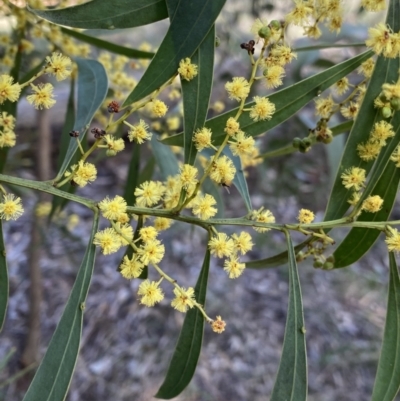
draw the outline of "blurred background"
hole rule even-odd
[[[7,320],[0,340],[0,400],[21,400],[31,379],[33,363],[42,357],[59,320],[73,284],[88,240],[92,218],[91,212],[76,204],[68,204],[63,212],[49,224],[41,215],[46,215],[46,203],[52,199],[19,188],[11,189],[22,196],[26,213],[18,221],[3,223],[10,280],[10,298]],[[139,280],[126,281],[116,270],[123,255],[122,251],[108,256],[98,255],[86,307],[81,350],[68,397],[68,401],[115,400],[152,400],[164,378],[185,315],[172,309],[167,299],[152,309],[139,305],[136,294]],[[329,271],[315,270],[309,260],[299,264],[306,321],[310,401],[362,401],[370,398],[378,360],[385,316],[388,270],[386,248],[380,240],[360,262],[348,268]],[[288,296],[288,267],[248,270],[236,280],[230,280],[222,268],[221,260],[212,259],[206,305],[209,316],[221,315],[227,323],[226,331],[218,336],[206,326],[202,352],[194,378],[186,390],[176,400],[190,401],[265,400],[271,392],[278,367],[284,331]],[[300,208],[311,208],[322,219],[345,139],[345,134],[338,136],[330,145],[316,144],[307,154],[297,153],[269,159],[247,170],[249,188],[254,208],[264,206],[273,212],[278,222],[294,222]],[[234,76],[248,76],[250,68],[247,52],[239,48],[241,43],[252,39],[250,28],[255,19],[282,19],[292,5],[291,1],[255,0],[247,2],[228,0],[215,28],[221,44],[216,50],[215,80],[211,102],[210,117],[237,106],[225,96],[224,84]],[[30,179],[50,179],[54,177],[69,90],[69,82],[56,84],[57,102],[53,109],[37,112],[23,99],[18,106],[17,146],[10,150],[5,173]],[[204,231],[176,222],[162,237],[167,252],[162,264],[166,272],[179,280],[183,286],[194,286],[202,264],[206,242]],[[97,201],[123,193],[133,146],[126,139],[126,150],[114,158],[106,158],[104,154],[96,154],[92,160],[98,168],[98,180],[76,192]],[[284,87],[364,51],[363,46],[298,52],[298,58],[288,66]],[[365,40],[369,26],[384,19],[384,14],[365,13],[359,7],[359,2],[346,2],[346,22],[338,35],[324,31],[319,43],[360,43]],[[290,143],[294,137],[307,137],[309,128],[315,128],[314,106],[310,104],[297,115],[259,139],[260,153],[271,151]],[[123,31],[88,31],[87,34],[127,46],[156,51],[169,25],[165,20],[152,25]],[[252,231],[255,246],[247,260],[255,260],[274,255],[286,249],[284,237],[275,231],[262,236]],[[221,188],[226,217],[241,217],[247,212],[238,193],[233,186],[228,192]],[[180,101],[162,97],[171,107],[167,117],[179,117],[179,124],[151,126],[156,131],[170,135],[182,130]],[[302,29],[290,28],[287,38],[294,49],[314,44],[302,36]],[[143,71],[141,62],[129,62],[125,72],[137,81]],[[32,306],[39,299],[38,319],[32,320]],[[273,93],[259,85],[251,95]],[[144,144],[141,149],[143,166],[150,151]],[[89,57],[104,57],[103,52],[93,48]],[[346,230],[334,230],[333,237],[340,240]],[[38,43],[31,58],[38,57],[43,50]],[[33,301],[30,286],[33,277],[37,300]],[[1,23],[2,33],[7,32],[8,24],[4,19]],[[91,126],[101,126],[102,117],[98,116]],[[349,79],[356,84],[360,79],[355,73]],[[303,237],[295,234],[294,242],[301,242]],[[338,116],[332,125],[345,120]],[[400,215],[398,203],[393,214]],[[156,166],[155,177],[161,177]],[[233,233],[232,227],[223,231]]]

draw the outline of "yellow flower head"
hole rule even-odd
[[[217,203],[213,196],[207,194],[203,196],[201,194],[195,198],[192,204],[192,213],[198,217],[203,220],[207,220],[212,217],[217,213],[217,209],[213,206]]]
[[[14,147],[16,144],[16,136],[14,132],[6,129],[7,130],[1,131],[0,132],[0,148],[9,147]]]
[[[275,223],[275,218],[269,209],[265,210],[264,210],[262,206],[259,210],[253,210],[251,215],[251,219],[254,221],[262,223]],[[266,232],[270,230],[270,228],[258,227],[253,227],[255,231],[259,232],[260,233]]]
[[[349,88],[349,82],[347,77],[343,77],[345,78],[342,78],[334,84],[334,87],[333,87],[335,91],[338,95],[343,95]]]
[[[161,217],[157,217],[154,221],[154,227],[158,232],[166,230],[172,226],[173,220],[166,218]]]
[[[104,217],[109,220],[118,220],[122,215],[126,213],[127,204],[124,198],[118,195],[116,195],[112,200],[107,197],[98,204],[98,206]]]
[[[121,138],[116,138],[113,136],[108,134],[103,137],[103,139],[106,144],[108,148],[106,152],[107,156],[114,156],[125,148],[125,144],[123,139]]]
[[[104,255],[111,254],[116,252],[120,249],[121,245],[121,238],[116,231],[112,228],[107,228],[97,232],[94,237],[93,244],[101,247]]]
[[[226,326],[226,322],[223,320],[222,320],[221,316],[217,316],[216,319],[211,322],[211,326],[213,331],[219,334],[220,334],[224,331]]]
[[[341,107],[340,110],[340,111],[344,118],[353,119],[357,116],[359,109],[360,106],[358,102],[355,102],[351,101],[346,105]]]
[[[231,159],[224,155],[218,158],[214,163],[211,170],[210,178],[218,184],[222,184],[225,185],[230,186],[234,178],[236,171],[236,169]]]
[[[363,210],[371,213],[375,213],[381,209],[383,204],[383,199],[378,195],[374,195],[376,196],[369,196],[363,201],[361,209]]]
[[[164,245],[158,240],[154,239],[155,240],[150,240],[142,244],[138,250],[138,253],[140,257],[140,261],[146,265],[151,264],[157,264],[163,259],[165,251]]]
[[[164,102],[157,99],[152,101],[151,110],[152,115],[159,118],[165,116],[166,112],[167,114],[168,109],[167,105]]]
[[[300,224],[308,224],[312,222],[314,220],[315,216],[313,212],[307,209],[301,209],[299,212],[299,213],[297,218]]]
[[[249,233],[242,231],[239,236],[235,233],[232,236],[232,237],[234,244],[235,251],[244,255],[252,249],[254,245],[252,241],[251,235]]]
[[[293,24],[302,26],[312,14],[314,10],[312,6],[302,0],[295,0],[294,3],[295,3],[295,7],[290,13],[286,15],[286,18],[285,18],[288,23],[293,23]]]
[[[387,228],[388,232],[385,241],[388,247],[388,250],[391,251],[400,252],[400,234],[397,229],[391,228],[393,227],[388,226]]]
[[[143,227],[139,230],[140,236],[140,238],[145,242],[153,240],[157,238],[158,234],[158,232],[155,227],[149,226],[145,226],[147,227]]]
[[[13,115],[6,113],[8,112],[3,111],[0,115],[0,126],[4,127],[4,129],[11,130],[13,130],[15,127],[15,118]]]
[[[172,308],[173,307],[177,310],[184,313],[189,309],[194,307],[196,301],[195,298],[194,290],[191,286],[186,290],[183,288],[174,288],[173,293],[174,291],[175,297],[172,301],[171,304]]]
[[[178,72],[183,80],[189,81],[196,77],[198,72],[197,71],[197,65],[193,64],[191,64],[191,62],[190,58],[184,58],[186,59],[180,61],[178,71]]]
[[[352,167],[348,169],[341,175],[342,180],[342,184],[344,185],[346,189],[354,189],[355,191],[359,191],[363,186],[366,179],[366,172],[364,169],[356,167]]]
[[[193,140],[195,144],[197,150],[200,151],[211,146],[211,139],[212,133],[210,129],[208,128],[204,127],[200,129],[199,129],[194,133]]]
[[[33,104],[36,109],[41,109],[45,108],[48,109],[52,107],[57,101],[53,98],[53,89],[54,89],[53,85],[49,83],[43,84],[42,83],[37,86],[33,84],[30,84],[34,93],[27,96],[27,99],[30,104]]]
[[[185,164],[179,169],[181,170],[180,175],[180,179],[182,187],[186,189],[190,189],[197,184],[198,180],[197,178],[198,170],[197,168],[189,164]]]
[[[21,199],[12,194],[3,194],[3,200],[0,204],[0,219],[7,220],[17,220],[24,212]]]
[[[373,58],[369,58],[369,59],[362,63],[360,67],[358,68],[358,72],[363,75],[364,75],[365,78],[369,78],[373,75],[372,74],[375,64],[375,62]]]
[[[97,169],[93,164],[80,160],[77,165],[71,166],[71,172],[67,171],[65,174],[67,177],[74,173],[73,182],[77,184],[80,187],[84,187],[90,182],[96,181],[97,175]]]
[[[393,48],[392,36],[393,34],[388,26],[383,23],[379,23],[374,27],[369,28],[368,33],[369,37],[366,41],[366,46],[370,47],[375,53],[379,55],[379,54],[383,53],[384,56],[388,57],[391,55]]]
[[[161,288],[159,288],[159,283],[157,282],[146,279],[140,285],[138,290],[138,294],[141,298],[140,303],[146,306],[151,307],[163,300],[164,294]]]
[[[383,145],[381,141],[373,140],[369,139],[366,143],[360,144],[357,145],[357,151],[359,156],[362,160],[367,162],[373,160],[375,160],[378,156],[381,150]]]
[[[263,74],[265,78],[265,84],[268,90],[269,89],[276,88],[281,85],[283,83],[282,79],[285,73],[285,71],[283,67],[279,65],[274,65],[269,67],[264,70]]]
[[[17,83],[13,84],[13,77],[12,77],[8,75],[0,75],[0,104],[1,104],[6,100],[13,102],[17,101],[20,95],[21,90],[21,86]]]
[[[150,181],[146,181],[136,188],[134,194],[136,197],[136,204],[140,207],[149,207],[154,205],[160,201],[162,196],[165,192],[165,188],[161,182]]]
[[[72,71],[72,63],[70,58],[63,55],[59,53],[53,52],[51,56],[47,56],[46,59],[47,64],[45,68],[45,73],[49,73],[55,76],[57,81],[64,80],[70,76]]]
[[[238,101],[245,99],[248,95],[250,91],[250,87],[249,83],[245,78],[241,77],[234,77],[232,81],[233,82],[228,82],[225,84],[225,88],[227,91],[228,95],[230,99],[234,99]]]
[[[149,126],[141,119],[137,125],[133,126],[124,120],[124,124],[125,124],[131,128],[128,132],[128,137],[131,142],[134,141],[139,144],[143,143],[147,140],[151,139],[152,135],[148,130]]]
[[[362,0],[361,4],[367,11],[374,12],[385,10],[387,6],[386,1],[387,0]]]
[[[211,255],[214,255],[219,258],[228,257],[234,255],[234,244],[233,240],[229,238],[227,234],[223,233],[218,233],[217,236],[212,237],[208,243],[208,246],[210,250]]]
[[[235,118],[231,117],[227,119],[226,125],[224,131],[230,136],[232,136],[236,134],[240,129],[240,125],[238,121]]]
[[[240,263],[239,259],[236,257],[232,257],[230,258],[225,260],[224,263],[224,269],[228,274],[230,279],[238,278],[243,272],[245,268],[245,264],[244,263]]]
[[[250,118],[251,118],[255,121],[266,120],[270,120],[275,111],[275,105],[271,102],[270,102],[268,98],[264,97],[255,96],[253,99],[255,103],[255,105],[251,107],[250,114]]]
[[[316,113],[316,115],[321,117],[324,118],[329,118],[335,104],[333,100],[331,95],[330,95],[326,98],[320,98],[315,101]]]
[[[251,155],[253,152],[255,144],[254,138],[250,136],[246,136],[244,132],[243,131],[239,131],[234,137],[235,141],[231,142],[229,146],[231,150],[234,155],[244,156],[247,155]]]
[[[143,270],[144,266],[142,262],[141,262],[136,254],[131,258],[130,260],[128,256],[124,256],[123,261],[119,267],[121,275],[125,278],[128,279],[138,278],[141,274]]]

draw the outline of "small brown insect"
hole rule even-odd
[[[247,50],[249,55],[252,54],[254,54],[254,48],[255,42],[254,40],[250,40],[248,43],[244,43],[240,44],[240,47]]]

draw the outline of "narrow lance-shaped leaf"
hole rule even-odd
[[[115,44],[111,42],[87,35],[84,33],[76,31],[62,27],[61,30],[62,32],[79,40],[83,42],[88,43],[99,48],[107,50],[113,53],[123,55],[127,57],[132,58],[151,59],[154,55],[154,53],[133,49],[119,45]]]
[[[245,203],[247,211],[251,211],[252,207],[251,200],[244,171],[242,167],[242,163],[240,157],[233,155],[229,147],[225,147],[222,153],[231,159],[236,169],[236,172],[233,181],[233,183],[237,189]]]
[[[158,166],[159,166],[161,174],[165,181],[169,176],[173,176],[179,173],[179,167],[177,159],[170,147],[166,146],[158,141],[158,136],[153,134],[151,141],[151,145],[153,152],[154,157]]]
[[[374,186],[367,186],[364,191],[368,192],[363,196],[372,195],[372,196],[379,195],[383,200],[383,205],[382,209],[375,213],[362,212],[357,221],[385,221],[389,218],[397,196],[400,179],[400,169],[396,167],[395,163],[388,159],[391,153],[389,148],[386,159],[386,167],[381,176],[374,179]],[[375,229],[359,228],[352,228],[345,238],[334,252],[334,264],[335,268],[345,267],[350,265],[358,260],[372,247],[381,232]],[[387,146],[396,147],[400,139],[400,114],[396,118],[398,124],[396,136],[390,142]]]
[[[259,269],[269,268],[281,266],[286,263],[287,263],[289,255],[289,251],[284,251],[280,253],[271,257],[259,260],[246,262],[246,268]],[[304,249],[306,245],[310,242],[312,238],[310,236],[308,239],[301,243],[295,246],[294,249],[295,255],[303,249]]]
[[[6,258],[6,252],[3,235],[2,226],[2,222],[0,219],[0,331],[2,330],[5,320],[7,309],[9,293],[9,287],[8,272]]]
[[[200,311],[194,307],[187,312],[181,332],[164,381],[155,397],[163,399],[170,399],[179,395],[190,382],[194,374],[200,353],[202,342],[204,326],[204,318]],[[195,298],[198,303],[205,306],[206,294],[208,277],[210,260],[210,253],[207,249],[202,268],[195,289]]]
[[[283,347],[280,364],[278,371],[271,398],[271,401],[293,400],[300,401],[305,401],[307,397],[307,371],[306,354],[305,331],[301,291],[294,250],[289,233],[285,231],[287,242],[289,257],[289,300]]]
[[[256,122],[252,120],[247,112],[243,113],[239,119],[241,129],[248,135],[255,137],[264,133],[278,125],[296,113],[320,93],[348,74],[356,69],[361,63],[365,61],[373,55],[373,51],[368,51],[359,55],[326,70],[320,73],[314,75],[286,88],[274,93],[268,97],[271,102],[275,104],[276,110],[271,120],[261,121]],[[228,118],[236,115],[238,108],[236,108],[211,119],[206,122],[206,126],[212,130],[213,134],[213,145],[221,144],[225,136],[224,129]],[[164,139],[163,143],[175,146],[183,146],[183,135],[181,133]],[[250,102],[245,105],[245,109],[253,106],[255,102]]]
[[[393,252],[389,252],[390,268],[390,274],[388,295],[386,320],[383,339],[382,347],[376,376],[371,401],[392,401],[395,399],[400,387],[400,294],[400,280],[395,258]]]
[[[70,133],[73,129],[75,118],[75,80],[71,78],[70,91],[69,98],[68,98],[66,114],[60,140],[59,141],[59,156],[57,162],[57,167],[59,170],[65,158],[65,157],[70,141],[69,131]],[[49,221],[56,211],[61,211],[63,207],[67,204],[67,200],[63,198],[57,197],[53,197],[52,203],[52,207],[51,211],[49,215]],[[73,193],[75,187],[68,183],[63,186],[59,189],[72,193]],[[77,162],[76,158],[77,154],[76,154],[73,161]]]
[[[159,88],[175,75],[179,66],[179,62],[186,57],[191,57],[207,35],[212,27],[226,0],[205,0],[203,1],[180,1],[170,19],[171,23],[170,27],[156,54],[138,84],[124,102],[124,106],[129,105],[149,95],[155,90]]]
[[[93,244],[93,239],[98,227],[98,213],[95,213],[93,225],[88,246],[69,298],[59,323],[53,335],[45,355],[25,396],[22,401],[63,401],[65,399],[76,363],[79,351],[85,303],[93,271],[95,256],[95,247]]]
[[[214,57],[215,45],[215,27],[214,25],[191,59],[191,63],[198,65],[198,74],[195,78],[188,82],[182,79],[182,87],[184,118],[184,163],[193,165],[195,161],[197,150],[193,142],[193,135],[196,130],[201,128],[205,125],[208,109],[212,86],[213,76]]]
[[[111,1],[97,0],[93,0],[86,3],[79,5],[61,9],[43,10],[28,8],[33,13],[47,20],[59,25],[67,26],[86,29],[115,29],[130,28],[149,24],[167,18],[168,15],[165,0],[115,0]]]
[[[325,221],[337,219],[342,217],[348,209],[350,205],[347,201],[351,195],[351,191],[343,187],[341,175],[351,167],[357,167],[365,169],[368,174],[374,163],[373,161],[367,162],[361,160],[358,154],[357,145],[367,141],[374,123],[382,119],[380,109],[374,108],[374,100],[380,93],[384,82],[390,83],[396,82],[398,77],[399,60],[386,58],[382,57],[378,57],[375,68],[356,119],[349,135],[332,190],[325,216]],[[389,5],[387,18],[386,21],[394,32],[400,31],[400,5],[398,1],[392,0]],[[381,170],[383,172],[385,164]]]
[[[95,113],[101,105],[107,95],[108,87],[108,81],[106,72],[102,64],[95,60],[77,58],[75,61],[78,67],[78,78],[77,83],[78,87],[77,108],[75,124],[73,129],[82,133],[78,138],[82,141],[85,136],[90,123]],[[78,151],[78,146],[76,138],[71,138],[69,144],[64,160],[57,175],[56,180],[60,179],[69,166],[74,154]]]

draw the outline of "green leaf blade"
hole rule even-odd
[[[128,96],[123,105],[127,106],[149,95],[155,90],[159,88],[175,75],[179,66],[179,62],[186,57],[191,57],[207,35],[212,27],[226,0],[213,0],[195,1],[191,2],[180,0],[172,16],[170,15],[171,24],[167,33],[156,54],[138,84]]]
[[[197,308],[193,308],[187,312],[181,332],[164,381],[157,393],[155,397],[163,399],[170,399],[179,395],[190,382],[194,374],[201,349],[204,326],[204,317]],[[210,253],[207,249],[203,264],[195,289],[195,295],[196,301],[202,305],[205,305],[207,285],[210,261]]]
[[[9,294],[9,284],[8,271],[6,257],[6,252],[3,235],[2,225],[2,221],[0,219],[0,333],[2,329],[5,321],[7,310]]]
[[[375,229],[353,228],[348,234],[335,251],[333,255],[335,260],[334,267],[339,268],[346,267],[356,262],[372,247],[381,232]],[[383,176],[379,180],[373,188],[371,192],[372,195],[378,195],[384,200],[383,207],[380,211],[372,214],[363,212],[357,221],[387,221],[393,208],[396,198],[400,181],[400,169],[396,167],[394,163],[389,161]]]
[[[24,398],[23,401],[64,401],[70,384],[78,355],[82,329],[84,305],[87,295],[94,266],[96,248],[93,244],[93,238],[97,231],[99,217],[97,212],[94,218],[92,229],[88,246],[69,298],[59,323],[53,335],[46,353]]]
[[[107,50],[115,54],[123,55],[130,58],[151,59],[155,54],[151,52],[147,52],[135,49],[128,48],[114,43],[97,38],[93,36],[87,35],[81,32],[76,31],[62,27],[61,30],[64,33],[81,41],[102,49]]]
[[[93,0],[83,4],[62,9],[46,10],[33,9],[28,6],[28,10],[40,17],[56,24],[78,28],[89,29],[103,29],[130,28],[145,25],[167,18],[168,16],[165,0],[115,0],[111,1],[97,0]]]
[[[215,27],[214,25],[191,59],[191,63],[198,65],[198,75],[189,82],[182,80],[183,109],[184,109],[184,163],[193,165],[195,161],[197,150],[193,142],[193,135],[196,130],[201,128],[205,125],[211,93],[213,78],[215,39]]]
[[[346,145],[331,193],[326,211],[324,220],[327,221],[342,218],[350,206],[347,202],[352,192],[343,186],[341,176],[345,170],[351,167],[357,167],[365,169],[368,175],[372,168],[375,162],[363,162],[358,155],[357,149],[357,145],[367,141],[374,123],[382,119],[380,110],[374,107],[374,100],[380,93],[382,88],[382,84],[386,82],[396,82],[398,77],[399,63],[399,58],[391,59],[378,56],[372,76],[356,119],[349,135]],[[396,33],[400,29],[400,4],[396,1],[391,1],[389,5],[387,18],[386,21]],[[378,164],[382,164],[379,162],[384,156],[384,150],[378,159]],[[383,163],[379,173],[383,172],[386,163]],[[374,180],[370,180],[371,185],[375,184],[376,176]],[[368,195],[367,191],[364,196]]]
[[[243,113],[239,119],[241,129],[248,135],[255,137],[264,133],[278,125],[292,116],[317,96],[319,92],[323,91],[348,74],[373,55],[373,51],[368,51],[353,58],[303,80],[268,96],[269,100],[275,104],[276,110],[271,120],[260,121],[256,122],[251,119],[248,113]],[[206,126],[212,130],[213,134],[213,144],[217,145],[221,144],[225,136],[224,130],[227,119],[236,115],[238,108],[236,108],[211,119],[206,122]],[[183,135],[181,133],[164,139],[162,143],[175,146],[183,146]],[[250,102],[245,105],[245,109],[253,106],[255,102]]]
[[[283,347],[281,359],[271,398],[271,401],[293,400],[298,401],[306,401],[307,395],[307,371],[306,354],[305,331],[300,284],[293,245],[289,233],[285,232],[287,241],[289,261],[289,300],[287,317]]]
[[[179,173],[179,168],[178,161],[176,157],[170,148],[159,141],[157,135],[152,134],[151,145],[153,152],[154,157],[158,166],[159,166],[160,172],[165,181],[169,176],[173,176]]]
[[[389,252],[390,270],[390,274],[386,320],[383,339],[381,352],[376,376],[371,401],[392,401],[395,399],[400,387],[400,295],[400,281],[397,264],[393,252]]]
[[[77,81],[78,87],[76,119],[73,129],[82,133],[79,138],[82,142],[90,123],[95,113],[103,102],[107,94],[108,88],[108,79],[104,68],[101,63],[95,60],[76,58],[75,61],[78,66],[78,77]],[[56,179],[61,178],[69,166],[72,159],[78,149],[77,138],[70,138],[69,145],[66,154]]]

